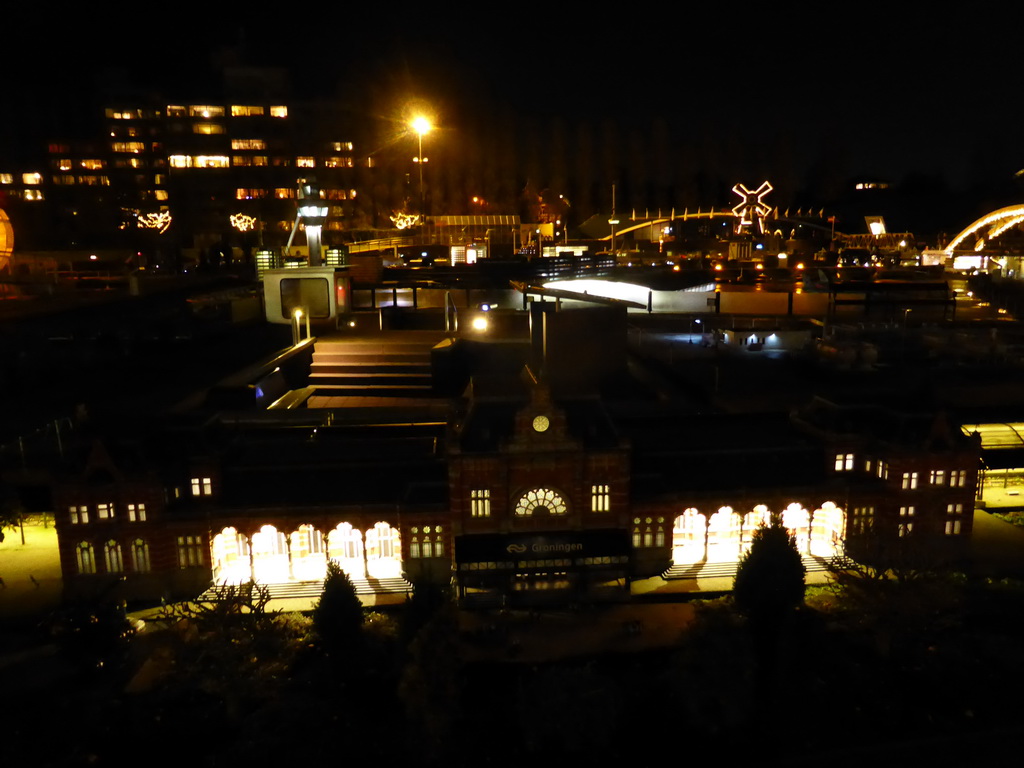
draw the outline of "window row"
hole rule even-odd
[[[104,573],[125,573],[125,567],[121,544],[115,540],[109,540],[103,544],[101,552],[103,557]],[[140,573],[151,572],[150,556],[148,543],[142,538],[133,540],[129,547],[132,571]],[[92,543],[84,541],[76,545],[76,562],[79,574],[94,574],[98,572],[98,565],[95,550]]]
[[[546,512],[553,515],[564,515],[568,510],[561,496],[549,489],[536,489],[526,493],[517,503],[515,509],[516,516],[530,516],[536,511]],[[491,500],[490,489],[471,489],[470,494],[470,517],[479,518],[491,517]],[[591,511],[597,513],[610,512],[610,486],[606,484],[591,485]]]
[[[967,470],[929,470],[928,479],[929,485],[943,486],[947,484],[951,487],[965,487],[967,475]],[[874,463],[871,459],[865,459],[864,469],[868,474],[873,473],[880,479],[887,479],[889,474],[889,464],[881,459]],[[855,453],[836,453],[834,460],[834,471],[852,471],[855,467]],[[917,489],[919,485],[919,472],[903,472],[901,486],[903,490]]]
[[[73,524],[86,524],[90,522],[90,506],[82,504],[69,506],[69,521]],[[138,503],[125,504],[128,522],[146,522],[146,504]],[[113,520],[115,516],[115,505],[110,502],[96,504],[94,508],[96,520],[103,521]]]

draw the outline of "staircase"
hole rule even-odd
[[[399,335],[387,335],[387,342],[380,337],[337,339],[326,338],[316,340],[308,384],[321,396],[430,397],[433,390],[431,367],[431,350],[444,337],[436,332],[403,332]]]
[[[685,579],[734,578],[738,566],[738,562],[721,562],[701,563],[694,563],[674,564],[661,574],[665,580]],[[807,555],[803,554],[801,558],[807,573],[825,572],[831,568],[842,569],[853,565],[853,561],[843,556],[836,556],[829,558]]]
[[[323,590],[323,581],[294,581],[268,584],[259,584],[259,586],[266,588],[272,600],[287,599],[308,599],[313,600],[319,598]],[[357,595],[408,594],[412,591],[412,584],[402,577],[378,579],[350,578]],[[232,590],[236,585],[212,585],[197,598],[197,602],[214,602],[222,598],[225,593]]]

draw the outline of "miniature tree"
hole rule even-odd
[[[793,537],[777,517],[773,517],[771,524],[767,526],[762,525],[754,532],[749,550],[740,561],[734,583],[733,597],[740,610],[756,624],[776,626],[794,609],[803,603],[805,584],[805,569]]]
[[[356,593],[355,588],[347,574],[334,560],[328,560],[323,592],[314,606],[313,615],[313,626],[328,651],[350,649],[360,640],[364,619],[363,607]]]

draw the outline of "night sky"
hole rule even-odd
[[[822,5],[751,11],[718,2],[651,10],[571,13],[537,5],[485,6],[460,16],[426,5],[325,6],[309,26],[279,10],[265,20],[248,11],[215,11],[198,16],[141,10],[99,18],[95,10],[67,12],[56,36],[52,19],[32,10],[17,10],[4,74],[9,86],[7,102],[32,112],[35,136],[55,125],[66,133],[82,122],[72,104],[83,104],[98,72],[113,66],[128,69],[131,78],[189,98],[209,86],[211,64],[230,62],[289,67],[295,91],[334,94],[357,124],[373,125],[373,151],[389,144],[389,120],[397,137],[409,102],[431,105],[440,129],[431,139],[439,160],[472,150],[484,157],[512,154],[520,177],[543,189],[580,183],[597,207],[605,184],[615,176],[626,191],[628,206],[657,205],[719,197],[723,186],[772,178],[780,204],[826,201],[853,178],[876,177],[897,184],[910,177],[955,190],[1013,184],[1013,174],[1024,166],[1021,141],[1019,18],[983,19],[942,13],[932,4],[918,12],[879,4]],[[26,131],[7,124],[0,131],[0,158],[14,154]]]

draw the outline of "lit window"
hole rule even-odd
[[[888,464],[884,461],[879,460],[877,464],[876,473],[879,478],[884,479],[888,479]]]
[[[899,537],[904,537],[908,536],[912,533],[913,527],[913,521],[915,510],[915,506],[902,506],[900,509]]]
[[[935,485],[945,485],[945,470],[932,470],[930,473],[929,480],[930,484]]]
[[[104,161],[100,159],[84,159],[80,161],[81,167],[88,170],[96,170],[104,168]]]
[[[40,201],[44,199],[42,191],[38,190],[25,190],[24,195],[24,199],[28,201]]]
[[[42,182],[42,174],[36,172],[22,173],[22,182],[26,185],[40,185]]]
[[[92,543],[86,542],[80,542],[76,548],[76,560],[79,574],[96,574],[96,565]]]
[[[88,506],[82,505],[80,506],[69,506],[69,512],[70,522],[73,524],[87,524],[89,520]]]
[[[225,168],[229,167],[229,157],[216,155],[217,156],[198,155],[193,158],[193,166],[197,168]]]
[[[553,490],[545,488],[539,488],[527,492],[518,501],[515,510],[515,515],[519,517],[532,516],[535,512],[539,514],[545,513],[555,516],[560,516],[566,514],[567,510],[564,500]]]
[[[205,496],[212,495],[212,479],[209,477],[193,477],[191,480],[191,488],[193,496]]]
[[[13,174],[5,173],[0,175],[0,184],[13,184]]]
[[[258,139],[232,139],[231,144],[231,150],[265,150],[266,144],[264,140]]]
[[[253,199],[258,199],[266,197],[268,190],[255,188],[238,188],[236,191],[236,199],[240,200]]]
[[[918,486],[918,472],[904,472],[902,476],[902,490],[916,489]]]
[[[270,116],[278,118],[286,118],[288,115],[288,110],[286,106],[270,106]]]
[[[592,485],[592,512],[608,512],[610,509],[610,494],[608,485]]]
[[[197,123],[193,125],[193,133],[204,135],[216,135],[223,134],[225,131],[223,124],[211,123]]]
[[[202,544],[202,537],[198,536],[179,536],[177,539],[177,551],[179,568],[183,568],[199,566],[203,565]]]
[[[872,460],[870,459],[866,459],[865,462],[865,467],[864,465],[865,472],[870,473],[872,470]]]
[[[145,151],[146,147],[144,142],[134,141],[130,142],[112,142],[111,147],[113,152],[138,154]]]
[[[301,156],[296,158],[296,167],[305,168],[311,168],[315,167],[315,158],[310,156]]]
[[[72,169],[73,165],[72,161],[68,158],[63,158],[58,160],[54,163],[57,169],[61,171],[69,171]]]
[[[332,156],[324,159],[324,166],[328,168],[342,168],[346,167],[350,168],[353,167],[353,159],[350,157],[344,157]]]
[[[290,199],[295,197],[295,190],[291,188],[275,188],[275,198],[280,199]]]
[[[104,544],[104,552],[105,568],[108,573],[119,573],[123,571],[123,564],[121,552],[121,548],[118,542],[114,540],[110,540]]]
[[[950,472],[950,487],[964,487],[966,478],[966,470],[955,470]]]
[[[148,545],[146,541],[142,539],[137,539],[132,542],[132,548],[131,546],[133,570],[140,573],[147,572],[151,570]]]
[[[333,142],[331,145],[331,149],[336,152],[347,151],[352,151],[354,146],[352,142]]]
[[[491,513],[490,504],[490,493],[489,489],[475,489],[471,491],[471,517],[489,517]]]
[[[215,117],[222,117],[226,114],[223,106],[199,105],[193,105],[189,107],[189,116],[194,117],[208,118]]]
[[[97,505],[97,516],[99,520],[110,520],[114,518],[114,507],[112,503],[101,503]]]
[[[166,109],[166,115],[169,117],[183,117],[187,115],[187,111],[184,106],[168,105]]]
[[[154,199],[164,201],[168,199],[168,190],[154,190]]]
[[[330,189],[322,190],[324,197],[331,200],[345,200],[349,198],[346,190]]]
[[[146,511],[145,504],[127,504],[128,516],[130,522],[146,522]]]
[[[961,520],[947,520],[945,524],[945,535],[959,535],[961,532]]]
[[[853,514],[853,532],[860,534],[867,533],[872,527],[875,509],[872,505],[867,507],[856,507],[852,510]]]
[[[840,453],[835,455],[835,471],[849,471],[853,469],[854,463],[854,454],[850,453]]]
[[[264,106],[253,106],[231,105],[231,114],[233,117],[248,116],[259,116],[264,115],[265,111]]]

